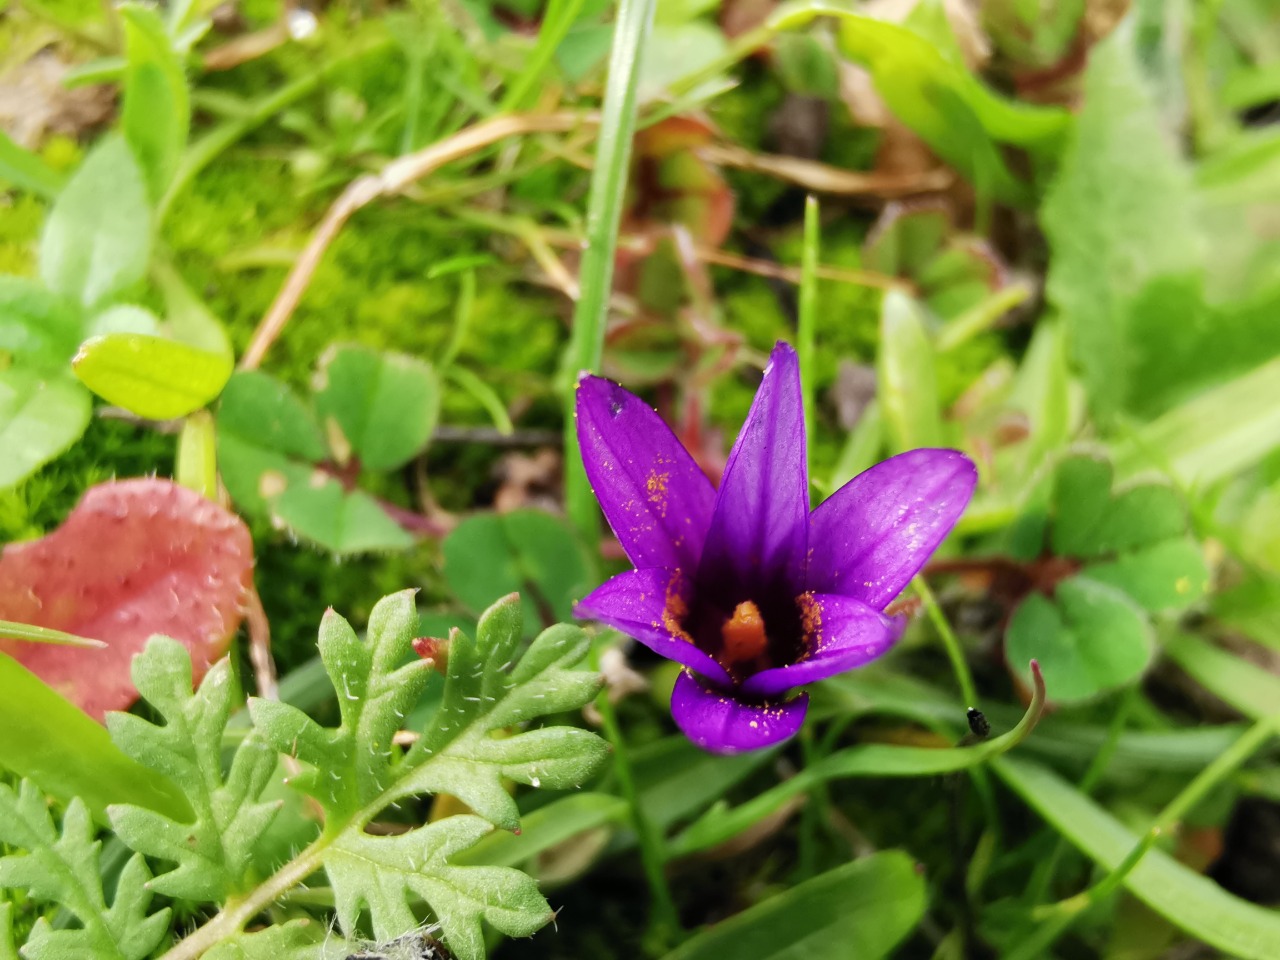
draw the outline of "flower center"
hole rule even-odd
[[[725,668],[757,659],[766,653],[768,642],[764,618],[756,604],[750,599],[737,604],[731,617],[722,624],[721,631],[723,646],[720,659]]]

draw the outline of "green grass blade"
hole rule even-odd
[[[615,254],[636,122],[638,84],[645,43],[652,27],[657,0],[620,0],[588,204],[586,245],[580,273],[580,295],[574,314],[568,354],[565,412],[565,473],[567,514],[590,543],[599,524],[597,510],[580,457],[574,421],[576,378],[582,372],[596,372],[600,368],[608,306],[612,288]]]
[[[190,818],[191,813],[184,798],[168,780],[135,762],[114,745],[105,729],[10,657],[0,653],[0,741],[0,767],[34,781],[42,790],[65,802],[79,796],[96,819],[105,824],[105,809],[109,804],[128,803],[158,811],[176,818]]]

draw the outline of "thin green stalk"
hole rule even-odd
[[[805,204],[803,242],[801,264],[796,347],[800,370],[806,433],[812,443],[813,427],[816,322],[818,277],[817,270],[820,258],[820,235],[819,206],[816,197],[808,195]]]
[[[500,110],[507,112],[517,112],[525,108],[530,94],[541,82],[544,75],[561,43],[582,12],[586,0],[551,0],[541,26],[536,45],[525,68],[508,89],[500,105]]]
[[[1104,901],[1119,890],[1129,875],[1165,833],[1170,831],[1208,794],[1280,731],[1280,711],[1257,722],[1192,780],[1156,817],[1149,828],[1117,866],[1091,887],[1048,908],[1042,915],[1046,918],[1033,934],[1007,955],[1006,960],[1035,960],[1046,955],[1053,943],[1088,909]]]
[[[1077,788],[1084,795],[1090,795],[1108,768],[1140,692],[1140,688],[1136,684],[1129,687],[1121,697],[1108,725],[1105,738],[1091,762]],[[1049,856],[1035,870],[1028,885],[1029,892],[1028,902],[1038,904],[1049,894],[1059,864],[1069,846],[1065,837],[1058,835],[1055,845]]]
[[[646,41],[652,27],[657,0],[620,0],[587,211],[586,244],[580,271],[580,296],[576,305],[569,347],[565,396],[565,463],[566,507],[568,515],[587,542],[594,542],[599,525],[598,513],[579,455],[574,418],[576,381],[580,373],[600,370],[608,305],[612,289],[614,259],[636,123],[639,72]]]
[[[941,608],[923,576],[916,576],[913,581],[913,585],[925,608],[927,614],[938,632],[944,648],[950,660],[966,706],[972,708],[977,706],[977,693],[972,677],[959,642],[942,612]]]
[[[208,499],[216,501],[218,495],[215,428],[212,416],[207,410],[197,410],[187,417],[180,434],[175,464],[175,479],[180,484],[194,490]]]
[[[607,688],[597,696],[596,707],[602,719],[605,735],[612,748],[613,768],[622,798],[627,802],[632,826],[636,834],[645,875],[650,891],[652,907],[649,932],[653,953],[665,953],[679,935],[681,929],[678,912],[665,876],[666,851],[664,839],[648,818],[641,804],[629,758],[629,753]]]

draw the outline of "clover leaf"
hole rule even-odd
[[[1199,546],[1189,532],[1186,511],[1176,491],[1165,483],[1145,482],[1112,491],[1113,470],[1108,460],[1089,455],[1072,455],[1058,465],[1051,494],[1046,541],[1060,576],[1049,591],[1029,594],[1014,611],[1006,632],[1006,657],[1012,669],[1038,658],[1057,701],[1078,701],[1133,681],[1148,667],[1156,648],[1153,617],[1176,614],[1205,595],[1209,575]]]

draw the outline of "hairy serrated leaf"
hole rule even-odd
[[[183,791],[196,817],[192,823],[179,822],[155,811],[129,805],[113,805],[107,813],[120,840],[143,854],[176,863],[176,868],[155,878],[150,887],[168,896],[215,903],[245,888],[254,849],[279,809],[278,804],[258,802],[276,765],[276,751],[256,735],[246,738],[237,749],[226,777],[222,771],[222,739],[229,717],[239,698],[228,660],[217,663],[193,693],[190,657],[183,646],[167,638],[153,637],[133,663],[132,674],[137,689],[165,719],[161,726],[131,714],[110,714],[107,727],[120,748],[138,762],[166,774]]]
[[[396,837],[375,837],[359,832],[347,832],[326,856],[326,870],[334,887],[339,920],[348,930],[354,926],[362,902],[368,905],[376,937],[388,940],[417,924],[405,900],[408,892],[422,897],[435,912],[452,951],[461,960],[481,960],[485,954],[480,918],[510,936],[527,936],[543,926],[553,914],[532,878],[516,870],[502,867],[452,866],[447,862],[452,855],[471,846],[493,828],[481,817],[460,814]]]
[[[203,960],[318,960],[327,960],[331,957],[341,957],[346,955],[340,940],[332,936],[322,925],[303,919],[270,926],[258,931],[240,934],[220,943],[203,955]]]
[[[439,705],[415,746],[403,753],[392,741],[425,688],[433,662],[414,657],[412,646],[419,620],[409,591],[380,600],[370,618],[367,640],[362,641],[346,621],[330,610],[320,627],[319,654],[336,692],[341,721],[336,729],[326,729],[298,709],[272,701],[252,700],[249,709],[256,728],[272,745],[308,766],[292,783],[316,797],[326,809],[325,830],[312,854],[333,885],[340,925],[350,935],[366,909],[379,939],[392,939],[418,924],[410,900],[424,898],[439,921],[451,950],[462,960],[479,960],[484,954],[482,921],[510,935],[529,935],[553,916],[532,878],[509,868],[451,865],[448,857],[472,845],[494,826],[518,827],[518,810],[507,781],[552,787],[575,786],[594,773],[608,748],[595,734],[569,726],[520,731],[519,725],[549,714],[578,709],[596,695],[602,678],[576,666],[588,649],[587,637],[575,626],[554,627],[536,638],[522,658],[517,652],[523,637],[519,597],[512,595],[496,603],[480,618],[475,641],[455,629],[447,646],[447,675]],[[372,836],[363,829],[383,809],[397,801],[434,793],[448,794],[462,800],[476,815],[450,817],[397,837]]]
[[[54,929],[43,917],[35,924],[22,951],[26,960],[67,960],[84,957],[106,960],[138,960],[151,954],[168,931],[170,912],[167,908],[148,915],[152,893],[148,885],[151,875],[141,855],[136,855],[126,863],[117,881],[113,902],[107,908],[99,868],[99,848],[87,808],[77,799],[70,801],[58,832],[40,791],[31,783],[23,780],[17,793],[0,783],[0,841],[28,852],[0,857],[0,886],[23,890],[35,900],[60,905],[75,915],[82,925],[78,928]]]
[[[411,655],[417,620],[412,591],[404,591],[381,600],[370,615],[368,643],[361,641],[347,621],[331,610],[326,613],[320,629],[319,646],[321,658],[333,682],[342,720],[336,731],[326,731],[298,709],[272,701],[250,700],[250,711],[257,729],[280,751],[294,756],[314,769],[295,779],[297,785],[318,798],[334,821],[344,820],[384,793],[394,782],[392,739],[427,683],[429,665],[419,659],[400,666]]]
[[[562,787],[580,783],[603,761],[608,749],[597,736],[575,728],[559,727],[527,732],[510,738],[493,738],[493,732],[549,713],[577,709],[589,701],[599,689],[601,680],[594,672],[572,669],[586,652],[588,642],[582,630],[565,624],[548,629],[537,638],[517,664],[512,659],[521,634],[520,605],[510,596],[491,607],[480,619],[474,644],[458,630],[451,636],[445,694],[432,722],[406,761],[415,768],[397,787],[396,796],[436,793],[453,794],[500,828],[517,829],[519,822],[517,805],[501,785],[503,776],[534,786]]]

